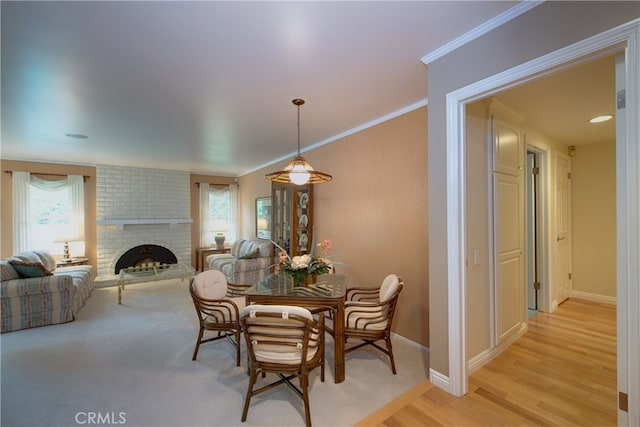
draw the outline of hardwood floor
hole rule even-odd
[[[614,305],[602,304],[580,300],[567,300],[553,314],[539,313],[530,318],[528,332],[496,358],[470,376],[468,394],[458,398],[445,392],[426,381],[360,422],[358,426],[412,427],[417,426],[532,426],[536,425],[555,426],[615,426],[617,421],[616,358],[616,309]]]

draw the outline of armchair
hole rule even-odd
[[[403,286],[402,279],[393,274],[386,276],[379,288],[347,288],[345,307],[345,342],[350,338],[360,339],[362,342],[345,350],[345,354],[367,345],[371,345],[386,354],[390,359],[392,373],[396,375],[396,370],[391,341],[391,328],[398,298]],[[377,344],[380,339],[385,341],[386,349]],[[328,332],[333,336],[333,329],[326,328]]]
[[[199,322],[199,330],[192,360],[196,360],[200,344],[220,339],[225,338],[236,348],[236,366],[240,366],[240,336],[241,332],[239,311],[245,307],[245,298],[241,295],[243,286],[232,284],[228,286],[226,279],[220,271],[210,270],[198,274],[191,280],[190,291]],[[217,335],[210,338],[203,338],[206,331],[216,331]]]
[[[241,322],[246,342],[249,359],[250,376],[241,421],[246,422],[251,397],[283,383],[290,387],[304,401],[305,421],[307,426],[311,426],[311,421],[308,392],[309,384],[308,373],[320,365],[321,371],[321,381],[324,381],[324,314],[320,313],[316,321],[310,311],[301,307],[257,304],[245,307],[241,314]],[[260,373],[263,377],[267,373],[276,373],[280,379],[256,389],[256,383]],[[295,377],[299,378],[301,390],[290,381]]]

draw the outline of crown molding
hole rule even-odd
[[[420,60],[426,65],[444,56],[458,48],[470,42],[495,29],[524,13],[543,3],[545,0],[533,0],[522,2],[477,27],[426,55]]]

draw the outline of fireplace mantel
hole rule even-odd
[[[125,225],[139,225],[162,224],[168,224],[172,228],[176,227],[178,223],[179,224],[190,224],[194,221],[189,218],[165,219],[110,219],[96,220],[96,225],[114,225],[119,229],[123,229]]]

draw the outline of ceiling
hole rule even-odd
[[[431,1],[327,2],[226,2],[220,1],[176,2],[1,2],[2,35],[2,159],[163,168],[236,177],[274,162],[292,157],[296,149],[296,111],[290,100],[301,97],[307,101],[301,109],[301,151],[379,120],[427,103],[427,68],[420,59],[513,7],[517,2],[496,1],[444,2]],[[548,76],[548,88],[527,86],[499,95],[507,104],[543,126],[542,130],[563,141],[588,141],[596,132],[584,129],[584,116],[613,109],[613,97],[609,92],[614,72],[598,61],[571,72],[580,72],[580,78],[563,73],[570,83]],[[87,139],[70,138],[67,134],[86,134]],[[549,89],[554,98],[540,97]]]
[[[615,141],[615,120],[594,124],[589,123],[589,119],[603,115],[615,115],[615,56],[606,56],[547,76],[499,93],[495,96],[516,111],[525,116],[524,121],[546,135],[563,144],[576,146],[594,143]]]

